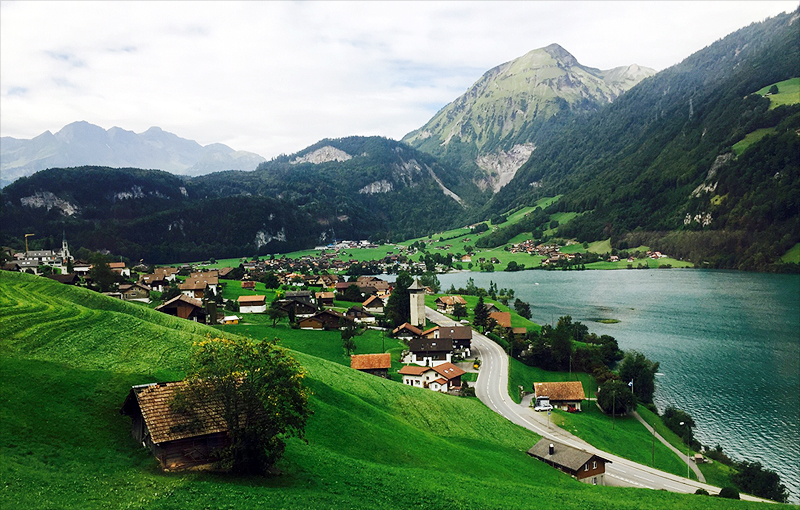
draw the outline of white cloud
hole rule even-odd
[[[427,121],[440,108],[455,98],[490,68],[557,41],[585,65],[606,68],[633,63],[663,69],[740,27],[797,6],[793,2],[246,2],[2,2],[0,8],[0,129],[2,135],[29,138],[80,119],[108,128],[116,126],[140,132],[153,125],[203,144],[219,142],[268,157],[299,150],[321,138],[372,134],[398,138]]]

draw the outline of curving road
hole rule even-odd
[[[511,421],[543,437],[563,443],[601,456],[611,461],[606,467],[606,479],[609,485],[655,489],[662,489],[673,492],[693,493],[701,487],[711,494],[717,494],[720,488],[671,474],[652,468],[595,448],[584,441],[556,426],[548,423],[543,413],[536,413],[526,405],[516,404],[508,395],[507,388],[509,363],[507,355],[499,345],[487,337],[473,330],[472,350],[481,360],[481,366],[476,384],[476,395],[489,408]],[[449,326],[458,324],[440,313],[430,308],[426,308],[426,317],[440,326]],[[768,500],[741,494],[742,499],[754,501],[768,502]]]

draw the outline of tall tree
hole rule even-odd
[[[224,469],[243,474],[264,474],[284,454],[286,437],[294,436],[302,438],[307,420],[311,413],[308,404],[309,393],[302,383],[303,371],[299,364],[283,349],[277,346],[277,340],[258,343],[246,338],[236,339],[210,338],[197,345],[192,354],[187,389],[173,401],[173,409],[192,412],[184,407],[186,402],[200,403],[221,402],[219,413],[227,426],[230,445],[218,451],[218,464]]]
[[[638,400],[647,403],[652,403],[655,390],[655,375],[659,367],[659,363],[649,360],[642,353],[635,351],[628,351],[622,361],[620,366],[619,373],[621,379],[627,383],[633,380],[633,390]]]
[[[413,284],[413,278],[406,272],[400,272],[397,277],[394,288],[384,309],[384,313],[388,321],[394,326],[398,326],[410,320],[410,300],[408,288]]]
[[[480,296],[478,301],[473,311],[474,315],[474,319],[473,321],[475,325],[481,327],[483,331],[485,331],[489,317],[489,314],[486,308],[484,301],[483,296]]]
[[[620,380],[609,380],[602,385],[598,390],[597,395],[597,403],[606,414],[623,414],[635,408],[636,404],[636,398],[626,383]]]

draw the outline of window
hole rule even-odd
[[[588,464],[589,463],[585,464],[584,469],[584,471],[588,471],[589,470],[589,466]]]
[[[597,467],[597,461],[593,461],[592,469],[596,469]]]

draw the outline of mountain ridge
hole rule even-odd
[[[186,139],[155,126],[139,134],[116,126],[107,130],[85,121],[76,121],[65,126],[54,134],[48,130],[32,139],[2,138],[2,149],[0,153],[0,185],[5,186],[19,178],[30,175],[39,170],[56,167],[75,167],[89,165],[120,167],[154,168],[181,175],[198,175],[221,170],[251,170],[266,159],[257,154],[244,151],[237,151],[223,144],[215,143],[204,146],[195,141]]]

